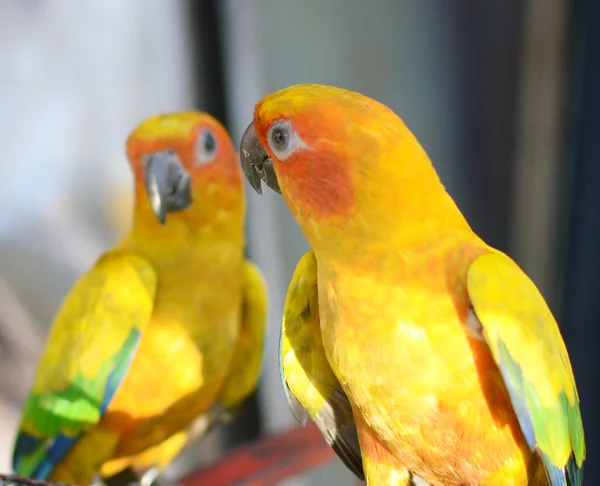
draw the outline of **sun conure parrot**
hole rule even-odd
[[[383,104],[357,93],[324,85],[297,85],[268,95],[255,106],[254,118],[241,141],[242,164],[248,181],[260,194],[262,181],[282,195],[313,250],[301,259],[290,285],[285,305],[281,347],[282,374],[292,410],[303,421],[308,413],[345,461],[360,473],[361,461],[368,485],[406,485],[414,473],[432,485],[581,485],[585,446],[577,389],[567,351],[554,318],[536,286],[511,258],[487,245],[476,235],[444,188],[423,148],[398,116]],[[357,429],[360,451],[353,438],[352,428]]]
[[[207,415],[216,419],[239,406],[255,388],[260,374],[267,306],[265,285],[257,268],[244,258],[244,230],[245,204],[242,175],[234,146],[224,127],[209,115],[192,111],[152,117],[136,128],[127,140],[127,153],[135,179],[135,208],[132,229],[118,246],[102,255],[92,269],[77,281],[55,317],[23,414],[14,449],[13,466],[18,475],[87,486],[96,476],[109,477],[128,467],[141,471],[166,466],[184,446],[191,424]]]

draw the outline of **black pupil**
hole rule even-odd
[[[273,142],[278,148],[282,149],[286,147],[288,139],[288,132],[281,128],[277,128],[273,130],[272,137]]]
[[[205,143],[205,150],[207,153],[211,153],[215,150],[216,146],[216,142],[212,134],[210,133],[206,133],[205,138],[204,145]]]

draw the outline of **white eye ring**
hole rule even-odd
[[[269,128],[267,134],[267,141],[271,149],[275,155],[280,161],[284,161],[292,154],[302,149],[310,149],[310,148],[293,129],[290,121],[288,120],[274,122]]]
[[[212,130],[207,128],[201,131],[197,138],[195,145],[195,153],[197,166],[207,164],[213,161],[216,155],[218,146],[217,145],[217,139]]]

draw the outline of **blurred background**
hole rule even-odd
[[[490,243],[514,257],[538,285],[558,319],[571,356],[580,393],[588,450],[585,475],[587,484],[600,484],[600,419],[593,410],[600,406],[600,306],[600,22],[600,3],[590,0],[505,0],[496,2],[425,0],[127,0],[45,2],[40,0],[6,0],[0,4],[0,323],[0,471],[10,472],[10,454],[21,406],[53,315],[75,279],[92,265],[99,254],[119,240],[129,227],[132,180],[124,154],[124,139],[139,121],[157,113],[195,107],[212,113],[230,129],[236,144],[250,120],[255,102],[267,93],[300,82],[326,83],[355,90],[382,101],[400,114],[430,155],[448,189],[476,231]],[[237,421],[214,431],[206,441],[183,455],[169,471],[175,476],[217,459],[229,448],[294,426],[281,388],[277,360],[280,317],[286,288],[295,265],[308,246],[281,199],[270,190],[261,198],[248,190],[248,253],[263,270],[271,290],[271,310],[262,383]],[[352,477],[336,461],[284,484],[317,484]]]

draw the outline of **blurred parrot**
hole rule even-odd
[[[117,247],[100,256],[94,267],[77,281],[55,317],[29,396],[26,400],[14,449],[13,468],[18,475],[87,486],[97,477],[111,477],[127,467],[138,473],[165,467],[185,445],[192,423],[207,416],[216,421],[239,406],[255,388],[260,374],[268,298],[262,277],[255,266],[243,258],[245,204],[242,175],[233,143],[223,126],[207,114],[192,111],[152,117],[135,129],[127,140],[127,153],[135,179],[135,208],[132,229]]]
[[[566,347],[551,312],[533,282],[508,256],[488,246],[474,233],[440,181],[426,153],[398,116],[386,106],[358,93],[324,85],[297,85],[266,96],[255,107],[254,119],[243,136],[240,150],[245,177],[260,195],[262,181],[282,195],[313,249],[299,262],[288,291],[284,311],[280,355],[284,384],[291,410],[301,423],[309,414],[344,461],[371,485],[405,485],[418,476],[432,485],[581,485],[585,446],[578,394]]]

